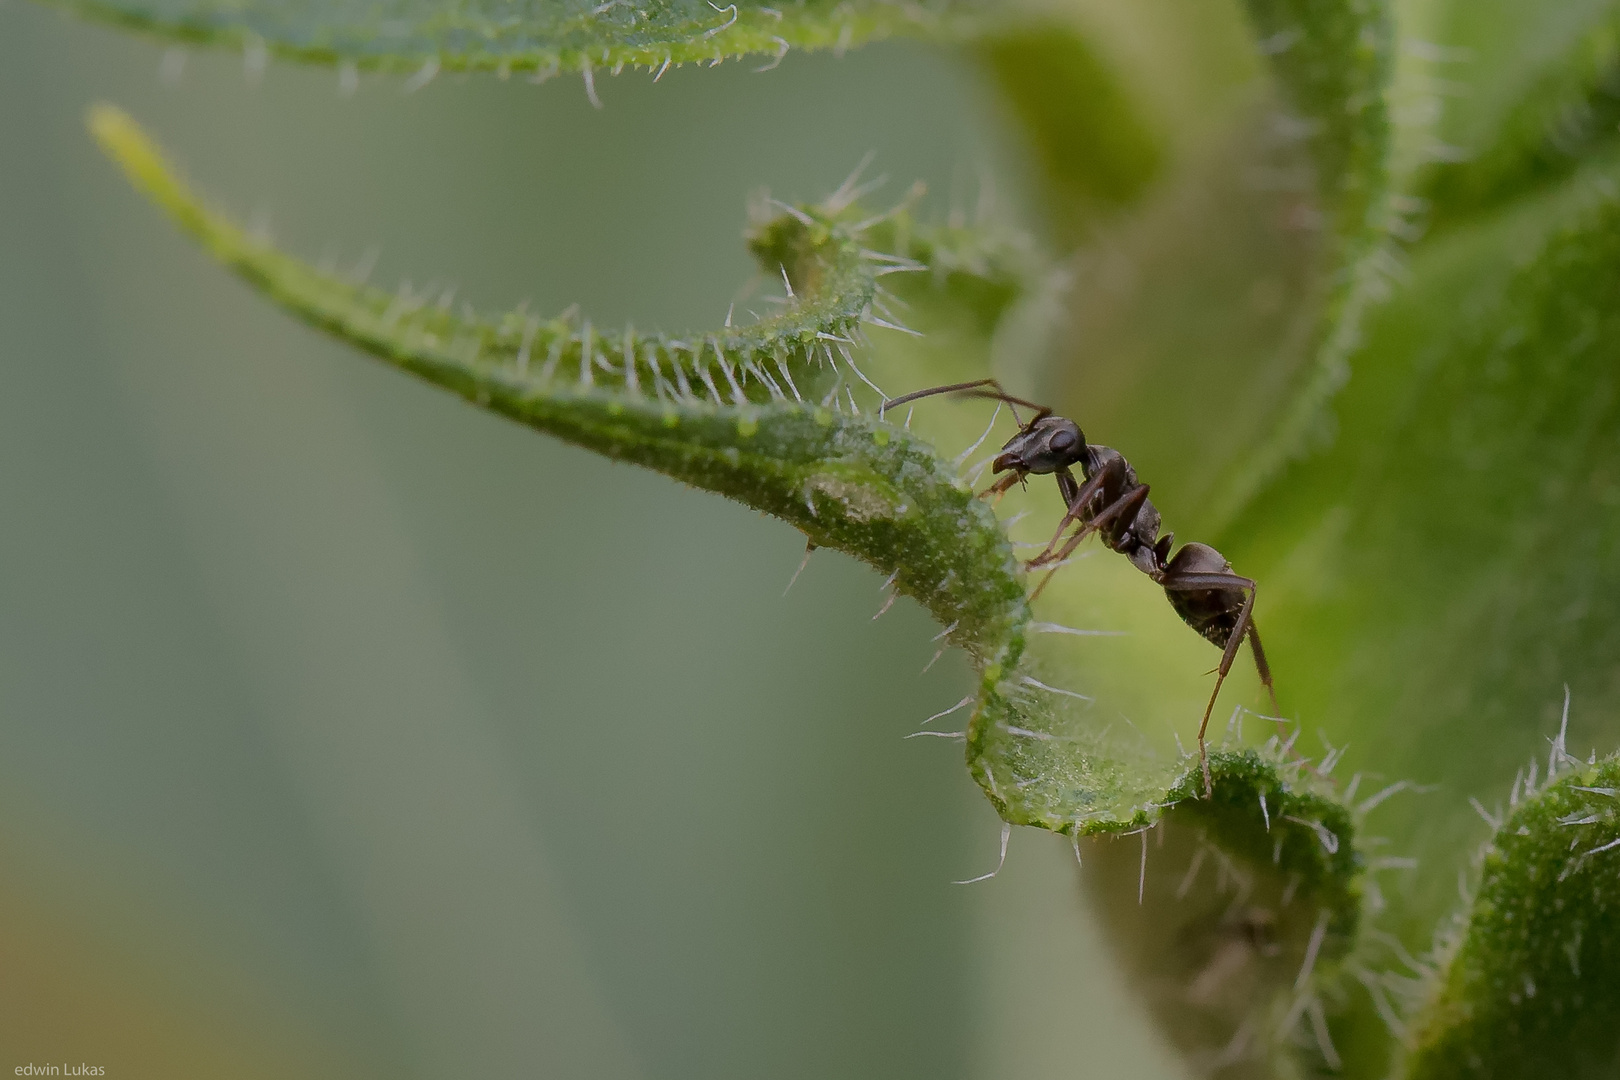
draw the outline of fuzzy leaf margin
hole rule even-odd
[[[1312,348],[1313,359],[1268,432],[1223,480],[1214,497],[1206,528],[1218,536],[1292,463],[1309,452],[1331,427],[1327,408],[1349,378],[1349,358],[1359,344],[1362,316],[1371,305],[1387,294],[1392,262],[1389,237],[1396,218],[1389,189],[1390,116],[1387,95],[1392,75],[1396,36],[1388,0],[1247,0],[1245,5],[1278,86],[1284,110],[1276,123],[1305,142],[1315,171],[1314,182],[1324,241],[1322,264],[1327,273],[1323,312]]]
[[[1564,180],[1596,157],[1612,156],[1620,110],[1620,12],[1612,4],[1588,5],[1553,5],[1544,13],[1528,7],[1514,17],[1547,25],[1535,30],[1552,40],[1524,40],[1529,27],[1513,26],[1505,30],[1466,5],[1458,5],[1442,26],[1452,34],[1482,34],[1482,53],[1465,45],[1452,51],[1475,54],[1456,74],[1466,76],[1452,91],[1459,97],[1445,115],[1444,134],[1459,146],[1437,141],[1429,150],[1430,161],[1417,179],[1417,192],[1428,202],[1431,228],[1447,229],[1488,214]]]
[[[949,0],[918,2],[891,0],[799,0],[776,7],[752,0],[717,5],[703,0],[610,0],[604,4],[574,0],[473,0],[452,4],[437,0],[383,0],[379,3],[334,0],[42,0],[78,15],[175,42],[241,48],[306,63],[351,65],[369,70],[434,72],[455,71],[537,72],[540,79],[565,71],[585,73],[604,68],[615,74],[626,66],[663,70],[668,66],[774,53],[777,61],[791,48],[841,50],[898,34],[954,36],[965,32],[972,15]]]
[[[1591,765],[1564,756],[1561,736],[1549,760],[1549,781],[1537,791],[1533,772],[1523,800],[1515,783],[1516,807],[1498,829],[1481,856],[1482,877],[1416,1026],[1407,1074],[1408,1080],[1481,1080],[1500,1077],[1595,1079],[1613,1076],[1620,1065],[1620,852],[1620,755]]]

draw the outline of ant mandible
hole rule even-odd
[[[957,393],[1006,403],[1020,426],[993,462],[993,473],[1002,474],[980,497],[1000,496],[1032,475],[1053,475],[1068,509],[1051,542],[1027,566],[1031,569],[1061,563],[1085,538],[1093,533],[1164,589],[1172,607],[1183,621],[1223,651],[1215,685],[1199,727],[1198,744],[1206,797],[1212,796],[1213,785],[1207,757],[1206,732],[1215,702],[1244,638],[1248,639],[1261,682],[1271,697],[1274,715],[1278,709],[1271,674],[1252,615],[1257,589],[1256,581],[1236,574],[1227,559],[1210,546],[1191,541],[1172,554],[1173,532],[1160,535],[1161,517],[1127,460],[1116,450],[1087,442],[1081,428],[1072,420],[1054,415],[1051,408],[1009,395],[994,378],[929,388],[883,402],[883,411],[928,396]],[[1035,599],[1057,571],[1055,565],[1029,597]],[[1080,526],[1059,550],[1065,529],[1077,521]],[[1019,405],[1035,411],[1027,423],[1017,416]],[[1075,478],[1071,467],[1078,466],[1084,482]]]

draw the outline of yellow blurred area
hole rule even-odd
[[[78,873],[8,829],[0,834],[0,957],[0,1067],[8,1074],[21,1067],[102,1068],[104,1076],[143,1080],[232,1076],[252,1080],[297,1076],[314,1078],[384,1075],[370,1064],[313,1037],[306,1024],[258,985],[250,969],[224,967],[185,926],[132,889],[109,892],[106,878]]]

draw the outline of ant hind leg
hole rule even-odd
[[[1251,619],[1248,628],[1248,636],[1258,675],[1270,698],[1273,718],[1280,722],[1282,718],[1276,695],[1271,672],[1256,626]]]
[[[1198,734],[1200,761],[1204,782],[1206,799],[1212,798],[1213,788],[1207,753],[1206,732],[1215,702],[1244,639],[1250,635],[1252,611],[1258,589],[1254,580],[1227,573],[1193,572],[1180,575],[1167,575],[1162,583],[1166,591],[1196,591],[1235,588],[1244,590],[1246,597],[1224,648],[1216,682],[1201,722]],[[1269,668],[1262,668],[1262,680],[1270,687]],[[1263,653],[1256,650],[1257,664],[1263,662]]]

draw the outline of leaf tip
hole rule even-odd
[[[139,189],[167,204],[178,187],[172,168],[157,145],[133,117],[117,106],[107,102],[98,102],[91,105],[86,116],[87,127],[105,154],[122,168],[128,178]]]
[[[132,141],[144,141],[144,134],[129,114],[117,106],[105,101],[97,101],[88,108],[86,116],[87,127],[98,142],[110,155],[117,156],[121,147]]]

